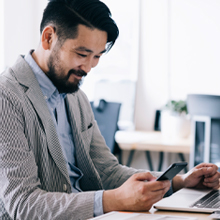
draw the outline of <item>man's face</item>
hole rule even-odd
[[[96,29],[93,30],[83,25],[79,25],[78,30],[78,37],[74,39],[67,39],[61,46],[58,40],[52,49],[47,64],[49,70],[46,74],[57,88],[60,93],[71,93],[77,91],[79,87],[82,77],[87,75],[90,70],[98,64],[100,56],[105,52],[105,48],[107,41],[107,33],[103,31]]]

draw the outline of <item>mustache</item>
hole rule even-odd
[[[81,70],[77,70],[71,69],[68,73],[68,77],[73,74],[81,77],[88,75],[87,74],[85,71]]]

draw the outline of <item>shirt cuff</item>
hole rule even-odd
[[[103,211],[103,206],[102,199],[104,190],[98,190],[100,191],[96,191],[95,194],[94,209],[94,217],[104,214]]]

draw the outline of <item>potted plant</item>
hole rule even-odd
[[[190,122],[187,109],[187,105],[186,101],[181,100],[177,101],[173,100],[169,100],[163,108],[162,107],[161,114],[161,130],[162,134],[166,137],[177,138],[186,138],[189,136],[190,132]]]

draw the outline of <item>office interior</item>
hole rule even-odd
[[[220,67],[219,63],[220,57],[220,0],[109,0],[102,0],[111,8],[112,16],[120,28],[120,35],[112,50],[102,57],[97,68],[93,69],[85,79],[81,87],[91,101],[98,101],[102,98],[112,101],[123,102],[123,115],[120,115],[119,128],[123,130],[154,131],[155,111],[160,109],[170,100],[186,100],[188,94],[201,94],[220,95]],[[19,54],[26,54],[29,50],[38,47],[40,36],[39,26],[43,10],[47,3],[47,0],[32,1],[28,0],[0,0],[0,72],[12,65]],[[149,169],[148,164],[142,151],[136,151],[131,166],[137,168]],[[165,158],[162,170],[165,170],[170,163],[179,160],[178,153],[165,153]],[[150,152],[156,167],[159,159],[158,152]],[[129,157],[129,151],[124,150],[123,155],[123,162]],[[185,159],[189,162],[189,154],[185,154]]]

